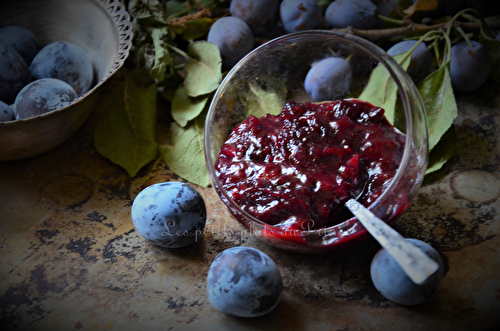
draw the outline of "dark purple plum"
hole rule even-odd
[[[280,18],[284,28],[289,33],[318,28],[321,22],[322,18],[321,8],[320,7],[316,0],[283,0],[280,6]]]
[[[254,35],[264,32],[267,29],[276,21],[278,14],[279,0],[232,0],[230,6],[230,12],[232,16],[237,17],[246,22]]]
[[[92,85],[93,79],[93,67],[90,59],[83,49],[77,46],[67,42],[54,42],[44,47],[43,47],[33,60],[29,68],[34,79],[49,78],[56,78],[64,81],[73,87],[78,96],[82,95],[89,90]]]
[[[371,29],[377,26],[379,22],[376,15],[377,7],[369,0],[336,0],[327,7],[325,15],[326,22],[330,28],[345,28],[351,26],[357,29]]]
[[[375,256],[372,261],[370,269],[371,277],[374,285],[381,294],[388,299],[396,303],[404,305],[418,305],[432,298],[435,294],[440,284],[444,274],[444,265],[440,255],[432,246],[422,241],[415,239],[406,239],[439,264],[438,270],[433,274],[422,284],[415,284],[389,253],[385,249],[381,249]]]
[[[17,94],[24,86],[30,82],[31,77],[28,66],[20,54],[13,48],[0,42],[0,99],[6,103],[11,104],[14,102]]]
[[[223,62],[224,67],[228,69],[235,65],[243,57],[253,49],[253,35],[247,24],[240,18],[228,16],[218,19],[212,26],[209,31],[206,41],[216,44],[219,48]]]
[[[16,115],[16,119],[24,119],[44,114],[62,108],[78,97],[72,87],[64,81],[52,78],[44,78],[32,82],[25,86],[18,94],[15,100],[14,107],[14,111]]]
[[[140,234],[147,240],[156,245],[167,248],[180,248],[196,242],[200,237],[203,232],[206,222],[206,209],[204,201],[201,195],[191,186],[185,183],[177,182],[165,182],[151,185],[140,192],[134,200],[131,211],[131,216],[135,227]]]
[[[423,42],[416,47],[411,56],[410,63],[407,72],[411,78],[415,81],[419,81],[426,77],[429,73],[431,68],[432,62],[432,54]],[[419,41],[415,40],[409,40],[405,41],[401,41],[390,48],[387,52],[389,55],[394,56],[408,51]]]
[[[345,59],[338,57],[328,57],[314,64],[308,72],[305,79],[304,84],[305,89],[314,101],[332,101],[346,96],[349,92],[352,79],[352,70],[350,64]]]
[[[23,58],[27,65],[30,65],[33,59],[40,50],[41,48],[38,40],[36,36],[30,31],[24,28],[13,25],[9,25],[11,26],[6,26],[0,29],[0,42],[8,45],[15,49]]]
[[[487,49],[483,45],[476,41],[471,41],[472,47],[465,41],[463,41],[453,46],[451,50],[450,73],[450,77],[453,88],[459,91],[469,92],[475,90],[484,84],[490,75],[491,67],[491,63]]]
[[[229,314],[242,317],[256,317],[264,315],[273,310],[280,300],[283,288],[282,278],[278,268],[271,258],[257,249],[248,247],[234,247],[225,250],[216,256],[209,269],[207,280],[207,292],[209,301],[217,310]]]
[[[5,122],[15,120],[15,114],[13,109],[8,105],[2,101],[0,101],[0,122]]]

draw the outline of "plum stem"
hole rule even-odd
[[[403,26],[407,23],[406,22],[405,20],[400,20],[391,18],[378,14],[377,13],[376,17],[384,21],[391,23],[397,24]]]
[[[429,31],[418,40],[417,43],[415,43],[411,49],[406,52],[405,56],[403,56],[400,60],[398,64],[401,65],[413,52],[418,46],[418,45],[431,36],[436,34],[440,34],[442,32],[433,30],[434,31]]]
[[[455,29],[459,32],[462,37],[467,43],[469,47],[474,47],[474,46],[470,40],[470,38],[468,37],[460,26],[456,27],[457,28]]]

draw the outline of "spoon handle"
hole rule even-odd
[[[438,269],[439,265],[432,259],[415,246],[409,242],[395,230],[378,218],[370,211],[360,203],[354,199],[350,199],[345,205],[357,218],[372,236],[379,242],[382,247],[386,249],[402,268],[414,283],[421,284]]]

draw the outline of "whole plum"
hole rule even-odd
[[[230,12],[232,16],[237,17],[246,22],[254,35],[264,32],[267,29],[275,22],[277,15],[279,4],[279,0],[232,0],[230,6]]]
[[[15,100],[14,107],[14,111],[16,115],[16,119],[22,119],[40,115],[59,109],[63,107],[78,97],[71,86],[62,80],[51,78],[44,78],[32,82],[25,86],[18,94]]]
[[[38,40],[36,36],[30,31],[24,28],[13,25],[9,25],[11,26],[6,26],[0,29],[0,42],[8,45],[15,49],[23,58],[27,65],[31,63],[33,59],[40,50],[41,48]]]
[[[280,16],[284,29],[289,33],[291,33],[303,30],[314,29],[320,26],[322,18],[321,8],[320,7],[316,0],[283,0],[280,6]]]
[[[0,101],[0,122],[5,122],[15,120],[15,115],[13,109],[8,105],[2,101]]]
[[[40,50],[33,60],[29,68],[34,79],[49,78],[56,78],[65,81],[74,88],[78,96],[82,95],[90,89],[93,81],[93,67],[90,59],[83,49],[77,46],[67,42],[58,41],[47,45]]]
[[[480,43],[476,41],[471,41],[472,47],[465,41],[463,41],[453,46],[451,50],[450,73],[450,77],[453,88],[457,90],[467,92],[475,90],[485,83],[489,76],[491,69],[491,63],[487,49]]]
[[[415,49],[412,53],[409,66],[407,70],[408,75],[415,81],[419,81],[424,78],[429,74],[431,68],[432,62],[432,54],[422,41]],[[390,48],[387,52],[389,55],[394,56],[408,51],[419,41],[415,40],[409,40],[405,41],[401,41]]]
[[[262,252],[254,248],[246,247],[233,247],[221,252],[213,261],[209,269],[207,280],[207,292],[209,301],[217,310],[229,314],[242,317],[255,317],[265,315],[275,308],[281,297],[283,286],[282,277],[274,261]]]
[[[440,284],[444,274],[444,264],[438,252],[430,245],[422,241],[415,239],[406,239],[439,264],[438,270],[433,274],[422,284],[415,284],[389,253],[384,249],[379,250],[372,261],[370,269],[371,277],[374,285],[381,294],[388,299],[396,303],[404,305],[418,305],[432,298],[436,292]]]
[[[328,6],[325,14],[326,22],[330,28],[345,28],[351,26],[357,29],[369,29],[373,28],[379,24],[376,14],[377,8],[370,0],[336,0]]]
[[[29,83],[31,77],[28,66],[19,53],[13,48],[0,42],[0,100],[1,100],[9,104],[13,103],[17,94],[25,85]]]
[[[305,89],[314,101],[319,101],[336,100],[348,94],[352,79],[352,70],[350,64],[345,59],[338,57],[328,57],[314,64],[308,72],[305,79],[304,84]]]
[[[228,69],[235,65],[243,57],[253,49],[253,35],[249,27],[242,19],[235,17],[224,17],[217,20],[211,27],[207,37],[207,41],[216,44],[220,51],[224,67]]]
[[[206,221],[206,209],[204,201],[202,197],[194,188],[187,184],[179,182],[165,182],[151,185],[141,191],[133,201],[131,212],[131,216],[135,227],[140,234],[147,240],[156,245],[167,248],[177,248],[186,246],[195,242],[201,235],[204,229]]]

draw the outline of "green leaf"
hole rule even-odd
[[[141,18],[145,18],[153,16],[155,12],[161,11],[161,1],[157,0],[150,0],[146,2],[139,0],[130,0],[128,4],[128,10],[133,17],[141,19]]]
[[[398,87],[387,69],[382,65],[378,65],[372,72],[367,85],[361,94],[358,99],[366,101],[384,109],[386,118],[392,123],[394,123],[395,117],[395,106],[398,93]],[[410,55],[406,56],[407,52],[396,55],[393,57],[395,61],[399,63],[404,70],[407,70],[411,57]]]
[[[175,0],[171,1],[167,1],[165,5],[165,16],[170,17],[186,11],[190,8],[189,2],[187,1],[178,1]]]
[[[198,19],[189,21],[184,26],[178,25],[172,27],[174,32],[179,35],[183,35],[185,40],[193,40],[201,38],[206,36],[209,32],[210,28],[215,21],[216,20],[208,17]]]
[[[156,84],[145,86],[133,79],[133,75],[125,75],[125,82],[113,93],[113,101],[103,113],[97,126],[94,138],[94,145],[99,153],[114,163],[124,168],[133,178],[141,168],[156,158],[157,154],[157,145],[155,141],[156,107]]]
[[[162,1],[154,0],[150,0],[146,1],[142,0],[130,0],[128,6],[128,10],[132,17],[142,26],[163,24],[167,24],[166,18],[164,14],[164,6],[162,5]]]
[[[206,17],[200,19],[189,21],[187,24],[187,28],[183,31],[184,39],[187,40],[192,40],[196,39],[201,38],[207,35],[212,25],[215,21],[215,19]]]
[[[195,120],[190,122],[184,129],[174,122],[171,125],[171,144],[164,145],[160,146],[160,152],[169,169],[177,175],[190,182],[203,187],[207,187],[211,184],[205,164],[203,140],[204,142],[204,122],[205,116],[198,116]]]
[[[432,11],[437,9],[438,7],[438,2],[435,0],[420,0],[416,1],[409,7],[403,11],[406,14],[411,16],[412,15],[417,11],[423,11],[421,10],[428,11]]]
[[[253,115],[259,118],[267,114],[276,115],[280,113],[282,109],[285,102],[286,92],[285,90],[278,90],[271,92],[266,91],[260,87],[257,83],[252,82],[248,82],[249,90],[246,108],[248,115]]]
[[[217,89],[222,79],[221,62],[222,62],[218,46],[212,43],[204,41],[198,41],[190,44],[188,49],[189,57],[187,60],[185,68],[186,75],[184,83],[185,89],[187,94],[192,97],[195,97],[213,92]]]
[[[149,30],[153,43],[153,51],[149,54],[146,55],[146,64],[150,72],[151,76],[160,82],[164,79],[167,68],[173,64],[173,57],[169,51],[165,44],[164,39],[168,32],[167,28],[150,28]]]
[[[454,126],[451,126],[444,134],[439,142],[431,152],[429,155],[429,159],[428,166],[426,172],[426,176],[442,168],[445,163],[455,155],[456,151],[456,132]]]
[[[172,101],[171,111],[172,116],[179,126],[185,127],[190,120],[192,120],[201,114],[207,103],[209,99],[209,95],[194,98],[187,95],[183,85],[182,85],[177,88]]]
[[[417,85],[418,89],[423,101],[427,116],[429,140],[429,150],[431,151],[437,144],[443,135],[452,125],[454,120],[458,114],[458,110],[450,80],[449,73],[449,62],[429,75]]]

